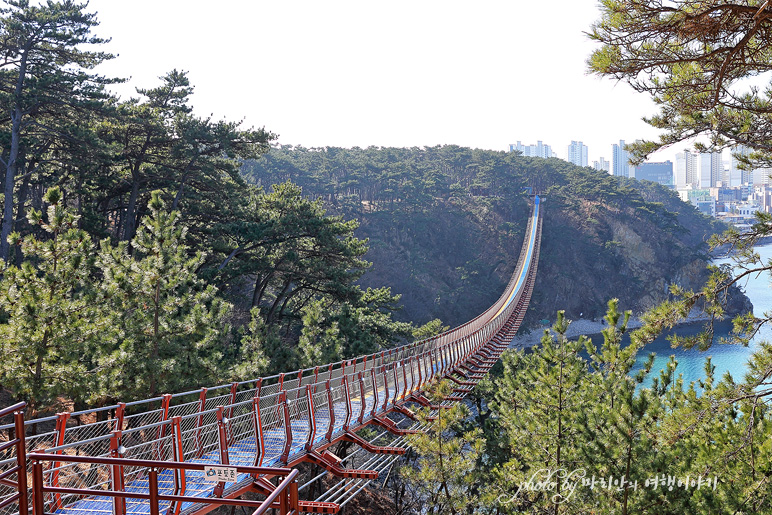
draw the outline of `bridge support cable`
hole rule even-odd
[[[282,513],[333,513],[390,467],[411,445],[411,439],[431,422],[418,422],[410,405],[425,406],[436,413],[462,400],[498,360],[522,322],[532,291],[540,247],[541,226],[540,199],[534,196],[533,214],[529,219],[518,264],[502,296],[484,313],[467,323],[429,339],[355,359],[273,376],[34,420],[15,415],[17,439],[0,445],[0,452],[23,442],[15,460],[0,453],[0,515],[28,512],[79,515],[98,513],[166,513],[170,515],[201,515],[223,504],[255,506],[238,498],[249,490],[267,496],[258,512],[277,508]],[[298,486],[296,466],[304,462],[318,465],[341,479],[313,502],[298,499]],[[430,402],[423,393],[427,386],[445,377],[454,383],[453,393],[439,403]],[[343,440],[359,447],[347,457],[339,458],[328,449]],[[368,441],[356,431],[368,425],[381,429],[381,433]],[[57,426],[53,431],[38,430],[25,440],[25,427],[44,428],[46,423]],[[31,490],[25,482],[28,474],[36,479]],[[14,425],[4,425],[0,429],[13,430]],[[391,442],[374,443],[388,437]],[[280,478],[278,487],[270,479]]]

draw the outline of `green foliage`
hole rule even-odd
[[[587,368],[577,353],[586,345],[585,337],[573,342],[564,336],[569,324],[562,312],[558,312],[557,320],[553,327],[556,337],[545,331],[538,351],[528,355],[521,352],[505,354],[504,375],[499,383],[493,410],[499,414],[502,429],[507,433],[512,454],[508,462],[498,468],[497,498],[505,509],[536,504],[556,507],[563,504],[573,508],[575,500],[561,490],[561,482],[549,497],[542,492],[526,493],[514,499],[506,494],[518,491],[516,485],[523,483],[542,470],[573,471],[581,462],[581,430],[580,415],[585,406],[580,386],[587,377]]]
[[[186,228],[179,223],[180,214],[176,211],[166,212],[159,192],[153,192],[148,206],[150,213],[144,220],[131,244],[131,254],[125,241],[114,248],[103,240],[98,265],[104,275],[103,293],[111,319],[113,350],[102,357],[101,362],[106,372],[101,378],[114,395],[122,394],[129,397],[150,396],[205,384],[223,376],[216,368],[220,355],[218,348],[224,344],[228,329],[225,320],[230,307],[217,296],[217,290],[197,277],[196,271],[205,258],[199,252],[190,257],[185,241]]]
[[[96,383],[93,353],[105,326],[94,302],[96,294],[89,277],[94,264],[94,253],[90,237],[77,227],[77,217],[65,207],[60,190],[52,187],[43,198],[48,205],[45,214],[32,209],[28,215],[30,224],[40,229],[44,237],[29,235],[23,238],[16,232],[9,236],[10,244],[19,245],[28,258],[20,267],[11,266],[6,269],[0,283],[0,306],[8,320],[0,326],[0,351],[3,357],[0,373],[0,384],[11,390],[17,398],[26,400],[33,411],[58,406],[60,400],[72,399],[79,405],[96,395]]]
[[[614,297],[639,312],[666,298],[663,278],[679,277],[686,288],[696,288],[708,276],[691,265],[696,261],[705,262],[706,238],[726,227],[706,217],[660,185],[624,179],[555,159],[526,158],[516,154],[447,145],[408,149],[372,147],[362,149],[283,147],[272,149],[259,160],[245,162],[242,171],[246,179],[259,186],[290,180],[302,187],[304,194],[325,200],[326,209],[358,220],[357,236],[369,239],[372,269],[360,279],[363,286],[376,286],[385,282],[404,296],[405,310],[396,316],[424,323],[437,317],[450,325],[462,324],[490,305],[509,279],[513,257],[519,253],[528,211],[525,187],[530,187],[546,199],[540,270],[526,325],[550,316],[559,307],[571,316],[602,317],[607,299]],[[227,248],[239,248],[239,241]]]
[[[573,342],[564,337],[568,324],[559,312],[556,324],[532,353],[509,352],[504,355],[504,373],[491,392],[494,397],[491,419],[505,435],[506,460],[494,469],[495,484],[483,491],[487,508],[497,513],[636,514],[770,513],[767,500],[772,491],[767,478],[772,451],[768,443],[772,434],[772,419],[767,404],[753,393],[759,386],[757,373],[767,370],[770,347],[764,344],[751,365],[753,372],[739,384],[729,375],[717,382],[708,359],[703,381],[684,386],[673,358],[649,389],[641,386],[644,376],[652,371],[653,355],[636,376],[631,376],[632,366],[646,339],[634,336],[632,345],[622,346],[629,313],[618,313],[616,301],[610,301],[606,318],[608,323],[600,349],[584,336]],[[702,487],[678,485],[677,480],[702,479]],[[652,480],[663,476],[676,482],[653,488]],[[703,483],[707,478],[719,480],[716,489]]]
[[[750,156],[753,161],[769,162],[772,150],[768,135],[772,116],[772,89],[761,87],[748,79],[763,75],[770,70],[772,55],[770,44],[770,19],[767,5],[755,0],[678,0],[670,2],[655,0],[604,0],[601,4],[601,18],[592,26],[590,37],[602,45],[592,53],[587,63],[592,72],[626,82],[636,90],[650,95],[659,108],[659,112],[645,121],[664,132],[657,142],[645,141],[630,146],[639,160],[662,147],[703,135],[707,138],[696,145],[698,149],[724,147],[740,143],[756,151]]]
[[[419,456],[414,464],[402,467],[400,473],[406,481],[416,486],[422,499],[425,503],[423,512],[431,514],[458,514],[479,508],[480,504],[473,494],[473,471],[484,445],[479,429],[462,432],[461,425],[468,412],[463,405],[456,404],[452,409],[437,409],[436,419],[429,421],[427,417],[430,411],[427,407],[417,414],[427,428],[422,433],[411,438],[412,446]],[[451,385],[446,381],[435,384],[428,392],[429,398],[438,401],[451,393]]]
[[[450,329],[450,327],[443,325],[441,319],[434,319],[413,330],[413,337],[417,340],[427,339],[442,333]]]
[[[90,71],[100,63],[113,57],[108,53],[88,50],[93,45],[103,44],[107,41],[92,35],[90,30],[98,24],[95,15],[84,11],[87,5],[68,0],[60,2],[51,1],[38,5],[30,5],[29,0],[8,0],[0,11],[0,52],[4,56],[0,66],[0,101],[7,138],[3,144],[4,190],[2,226],[0,233],[0,258],[7,261],[9,257],[9,245],[7,239],[14,227],[14,214],[19,199],[14,194],[14,184],[20,175],[22,189],[29,181],[29,175],[43,158],[42,154],[60,147],[59,141],[70,138],[82,143],[83,138],[79,131],[73,128],[69,117],[78,112],[85,118],[105,109],[104,85],[117,81],[106,79]]]

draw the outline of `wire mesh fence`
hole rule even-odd
[[[435,376],[448,374],[497,334],[510,335],[512,313],[521,303],[524,279],[531,271],[526,269],[531,249],[538,257],[538,231],[542,227],[531,218],[518,265],[503,295],[485,312],[470,322],[429,339],[355,359],[273,376],[56,416],[26,421],[27,448],[61,455],[63,460],[46,462],[43,479],[51,486],[100,489],[123,487],[142,488],[147,482],[147,470],[138,467],[121,470],[122,485],[116,485],[115,471],[104,465],[63,462],[68,455],[104,457],[114,455],[159,461],[178,459],[215,463],[231,460],[234,464],[276,466],[303,452],[307,445],[322,445],[342,434],[348,425],[356,426],[380,412],[388,410],[420,389]],[[86,500],[78,495],[48,494],[45,502],[55,510],[65,510]],[[173,493],[181,488],[180,478],[170,473],[159,477],[161,491]],[[0,451],[0,475],[13,462],[12,448]],[[13,495],[13,488],[0,481],[0,502]],[[7,424],[0,426],[0,445],[6,433],[10,439],[12,427]],[[484,355],[471,363],[480,363],[490,358]],[[5,508],[0,508],[0,515],[12,514]]]

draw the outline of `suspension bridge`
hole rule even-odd
[[[78,412],[67,412],[43,419],[25,420],[23,402],[0,411],[0,418],[13,416],[13,422],[0,427],[0,460],[0,515],[46,515],[129,514],[202,515],[223,505],[241,506],[257,515],[273,509],[281,513],[336,513],[368,485],[384,480],[396,460],[407,451],[415,434],[425,430],[441,411],[462,400],[495,364],[521,324],[530,299],[538,263],[541,232],[540,198],[536,195],[517,266],[503,294],[490,308],[473,320],[437,336],[405,346],[350,360],[278,375]],[[426,398],[426,386],[442,379],[450,380],[454,391],[442,400]],[[343,441],[356,450],[340,458],[331,449]],[[417,408],[425,408],[429,416],[417,417]]]

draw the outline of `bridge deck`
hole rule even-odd
[[[448,376],[455,382],[455,392],[445,404],[458,401],[482,378],[506,347],[523,318],[530,297],[538,259],[541,222],[537,196],[516,270],[501,299],[474,320],[433,338],[369,356],[291,373],[76,413],[63,413],[49,419],[26,421],[26,425],[55,422],[56,429],[27,438],[27,447],[48,455],[44,460],[34,453],[29,472],[39,471],[34,493],[36,514],[53,513],[66,515],[164,513],[171,515],[203,514],[217,506],[205,503],[205,499],[238,497],[249,489],[270,496],[278,490],[267,479],[287,476],[288,468],[306,460],[318,464],[342,479],[317,499],[318,503],[290,500],[302,511],[332,513],[396,459],[396,445],[409,446],[409,435],[386,415],[397,411],[410,415],[407,404],[428,405],[421,393],[429,383]],[[377,454],[365,463],[367,470],[349,470],[325,449],[345,438]],[[389,449],[363,442],[354,432],[371,423],[398,435]],[[173,463],[230,467],[231,478],[208,477],[201,466],[194,471]],[[0,515],[13,513],[13,500],[0,489]],[[0,454],[0,475],[15,459]],[[269,467],[259,473],[248,467]],[[14,482],[0,481],[0,488]],[[138,497],[120,497],[127,492]],[[82,456],[94,458],[84,463]]]

